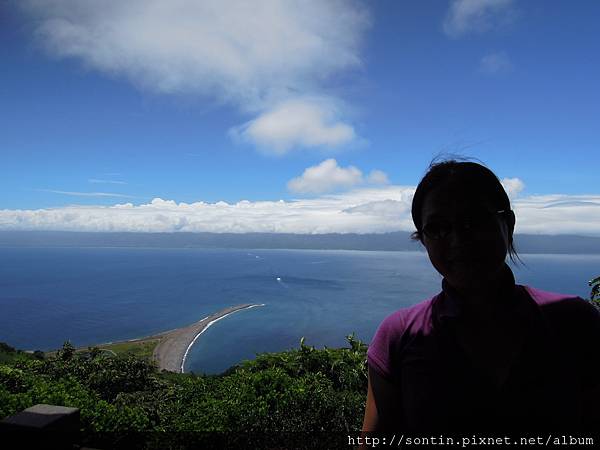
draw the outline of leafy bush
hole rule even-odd
[[[27,363],[17,365],[21,367],[25,367],[34,373],[48,376],[52,381],[72,377],[87,388],[95,392],[104,400],[113,401],[121,393],[134,392],[155,389],[161,382],[154,366],[146,361],[130,356],[115,358],[107,357],[101,354],[97,354],[93,357],[74,355],[67,347],[67,352],[59,351],[56,357],[47,359],[36,364]]]
[[[279,367],[284,370],[292,377],[300,377],[308,373],[320,373],[327,377],[333,384],[336,389],[366,391],[367,387],[366,352],[367,346],[355,338],[353,334],[346,337],[351,349],[330,349],[326,347],[322,350],[318,350],[311,346],[305,345],[304,337],[300,340],[300,349],[277,353],[267,353],[258,355],[256,359],[243,362],[241,367],[251,372],[262,371],[269,368]]]

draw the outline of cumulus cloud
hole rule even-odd
[[[371,171],[367,179],[369,183],[375,184],[379,184],[383,185],[385,184],[389,184],[389,180],[386,173],[380,170],[375,170]]]
[[[518,195],[525,187],[524,183],[521,179],[517,178],[504,178],[500,181],[511,200]]]
[[[484,73],[491,74],[499,74],[511,72],[513,69],[513,65],[508,56],[505,52],[497,52],[495,53],[491,53],[483,56],[480,62],[479,70]]]
[[[110,206],[70,206],[59,208],[31,210],[0,210],[0,229],[7,230],[127,231],[132,232],[231,232],[236,233],[257,232],[315,234],[324,233],[375,233],[397,231],[415,231],[409,212],[415,188],[411,186],[390,186],[362,188],[339,194],[289,201],[263,201],[257,202],[243,201],[232,204],[223,202],[211,203],[178,203],[172,200],[155,199],[150,203],[138,205],[127,203]],[[600,195],[547,195],[518,198],[513,203],[517,219],[516,233],[549,234],[574,234],[600,236]]]
[[[317,165],[307,168],[300,177],[294,178],[288,182],[288,189],[293,192],[300,193],[321,193],[343,188],[350,188],[362,182],[362,172],[354,166],[349,166],[345,168],[339,167],[335,159],[328,159]]]
[[[513,0],[453,0],[447,13],[443,25],[444,32],[451,37],[458,37],[470,33],[480,33],[503,25],[512,20],[514,13],[512,6]]]
[[[288,189],[293,192],[303,194],[319,194],[339,190],[348,189],[367,182],[374,184],[384,184],[388,183],[387,176],[384,172],[377,170],[372,171],[369,176],[365,179],[362,172],[354,166],[340,167],[335,159],[328,159],[315,166],[307,168],[300,177],[294,178],[288,182]]]
[[[332,103],[324,99],[297,99],[284,102],[242,126],[234,128],[230,131],[235,138],[255,143],[262,150],[270,153],[283,154],[295,148],[334,148],[353,141],[356,136],[353,128],[339,120],[339,113]]]
[[[50,54],[59,58],[76,58],[88,67],[115,77],[126,78],[140,88],[167,94],[197,95],[235,106],[243,113],[259,114],[245,129],[247,139],[261,145],[274,143],[279,151],[294,144],[304,144],[293,130],[282,106],[287,101],[308,96],[328,97],[324,87],[329,76],[361,66],[360,51],[362,39],[370,21],[366,7],[354,0],[308,0],[300,2],[293,0],[267,0],[256,2],[241,0],[169,0],[107,0],[99,2],[75,0],[24,0],[18,4],[35,20],[39,41]],[[317,128],[320,137],[315,138],[319,144],[342,143],[355,136],[351,126],[340,121],[339,114],[331,117],[327,108],[313,106],[311,126]],[[303,130],[308,126],[306,117],[298,126]],[[285,142],[284,135],[291,135],[291,144]]]

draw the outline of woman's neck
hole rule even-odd
[[[492,277],[484,282],[454,288],[463,302],[466,310],[468,314],[478,317],[488,317],[494,314],[506,304],[505,298],[508,292],[514,285],[514,279],[505,272],[511,270],[507,267],[503,267],[496,276]]]
[[[498,286],[491,286],[485,289],[474,289],[466,291],[458,291],[465,306],[465,311],[469,316],[484,317],[491,317],[500,305],[501,301]]]

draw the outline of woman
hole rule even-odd
[[[512,273],[505,261],[507,254],[513,259],[517,257],[513,244],[515,218],[507,195],[497,177],[487,168],[478,163],[450,160],[432,165],[417,187],[412,204],[412,218],[417,230],[414,236],[424,245],[433,266],[443,277],[441,292],[429,300],[391,314],[382,322],[368,350],[369,386],[362,432],[384,431],[431,432],[518,431],[595,430],[600,427],[600,346],[600,314],[590,303],[573,296],[550,293],[516,284]]]

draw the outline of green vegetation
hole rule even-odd
[[[347,337],[349,348],[317,350],[301,341],[299,348],[283,352],[262,354],[252,361],[246,361],[217,376],[186,374],[160,373],[151,362],[126,352],[115,357],[96,348],[84,353],[78,352],[68,343],[53,356],[41,360],[30,356],[4,360],[0,365],[0,419],[38,403],[46,403],[81,408],[82,444],[100,448],[162,448],[217,447],[226,443],[230,447],[253,445],[257,448],[336,448],[347,433],[359,433],[363,416],[367,385],[366,346],[351,335]]]
[[[7,343],[0,342],[0,364],[4,364],[17,362],[22,361],[28,361],[34,359],[44,359],[44,353],[40,351],[30,352],[25,352],[21,350],[18,350],[6,344]]]
[[[160,339],[145,339],[136,341],[122,342],[111,344],[107,344],[99,346],[99,350],[107,352],[114,355],[132,355],[150,361],[152,358],[153,352]]]
[[[600,308],[600,276],[589,281],[588,284],[591,288],[590,297],[591,302],[597,307]]]
[[[105,353],[110,356],[120,356],[131,355],[148,361],[152,360],[154,350],[160,341],[160,337],[153,337],[129,341],[125,341],[99,345],[94,347],[80,348],[74,348],[75,353],[82,356],[88,356],[92,353]],[[47,353],[39,352],[36,354],[41,354],[51,358],[57,356],[58,351],[48,351]],[[1,348],[0,350],[0,358],[2,357]],[[0,346],[6,344],[0,343]]]

